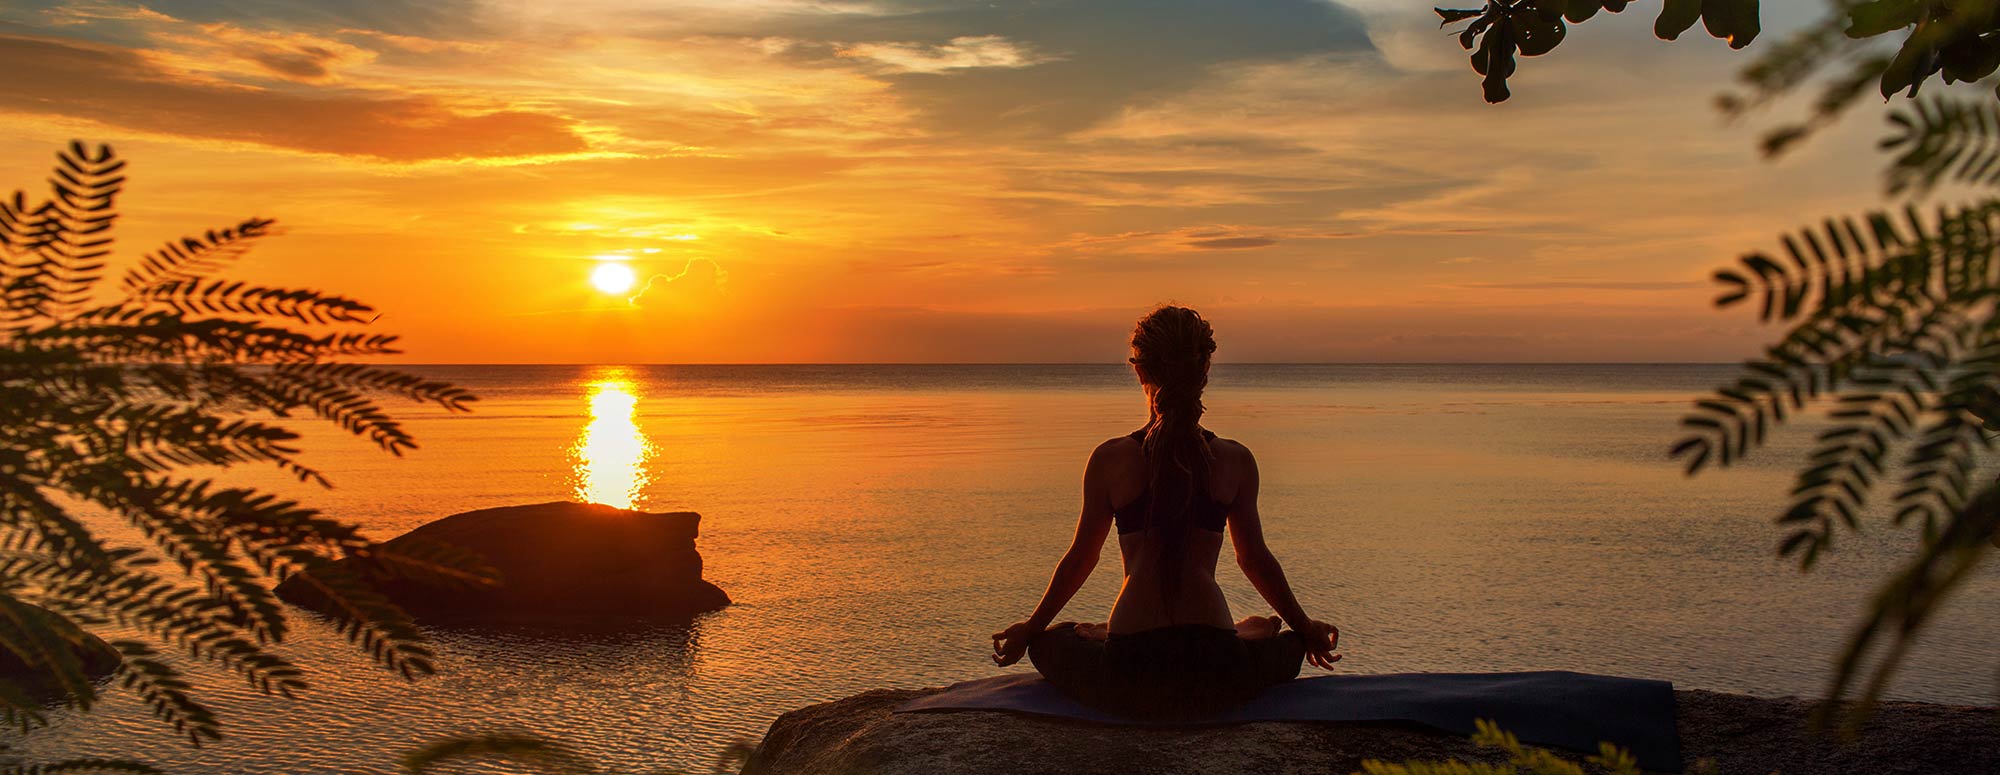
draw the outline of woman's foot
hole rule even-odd
[[[1284,624],[1279,616],[1244,616],[1235,626],[1239,638],[1246,640],[1256,640],[1278,636]]]
[[[1085,640],[1108,640],[1108,622],[1099,622],[1097,623],[1077,623],[1074,628],[1077,635]]]

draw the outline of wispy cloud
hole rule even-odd
[[[899,72],[931,73],[980,68],[1025,68],[1053,61],[1056,57],[1040,54],[1027,47],[998,35],[956,37],[943,44],[931,44],[899,42],[858,43],[838,48],[838,55],[845,57],[873,61]]]
[[[323,84],[338,81],[341,71],[367,64],[376,58],[375,52],[346,42],[306,33],[254,30],[223,23],[196,25],[176,24],[154,33],[154,39],[164,45],[164,49],[151,52],[149,57],[189,72],[259,76],[310,84]]]
[[[640,289],[627,299],[629,305],[637,307],[650,296],[656,297],[667,291],[669,287],[684,288],[691,283],[699,283],[699,290],[719,291],[727,285],[729,274],[719,263],[704,257],[690,257],[676,273],[655,273],[648,277]],[[694,273],[697,278],[689,278]]]
[[[568,154],[587,150],[585,140],[562,117],[495,106],[487,110],[449,106],[432,97],[346,90],[304,94],[182,78],[135,51],[113,46],[30,36],[0,36],[0,69],[11,77],[0,81],[0,109],[36,113],[50,113],[146,133],[195,139],[241,142],[309,152],[371,157],[391,161]]]

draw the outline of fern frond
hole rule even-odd
[[[1892,111],[1888,120],[1901,131],[1881,141],[1881,149],[1897,153],[1885,175],[1888,191],[1893,195],[1927,193],[1943,180],[1986,186],[2000,184],[2000,107],[1987,100],[1967,100],[1933,97],[1911,102]]]
[[[111,643],[124,657],[118,676],[121,685],[136,694],[152,709],[155,716],[186,736],[192,745],[199,747],[204,741],[220,739],[222,723],[211,710],[193,698],[190,692],[192,685],[176,668],[155,658],[156,653],[145,643],[120,639]]]
[[[363,577],[344,565],[327,562],[306,569],[305,573],[292,577],[303,580],[328,601],[328,615],[336,630],[351,642],[356,643],[380,665],[409,679],[434,672],[432,652],[424,635],[407,613],[393,603]]]
[[[163,285],[172,283],[193,282],[241,256],[256,240],[269,234],[274,220],[251,217],[232,227],[210,230],[199,237],[184,237],[142,257],[139,264],[122,276],[121,285],[129,295],[140,297]]]
[[[365,394],[321,373],[305,369],[274,369],[264,383],[272,394],[284,397],[290,407],[303,407],[354,435],[366,438],[386,451],[400,456],[404,450],[416,448],[416,440],[403,429],[402,425]]]
[[[480,589],[493,587],[501,583],[500,573],[480,554],[453,544],[412,537],[399,540],[393,544],[376,545],[355,553],[355,557],[371,565],[381,578],[413,580],[426,585],[447,588]]]
[[[161,498],[173,501],[189,513],[199,514],[210,530],[229,536],[245,544],[286,546],[319,551],[328,556],[348,554],[372,544],[354,525],[324,517],[319,511],[304,507],[296,502],[245,488],[215,488],[210,481],[160,479],[148,483],[162,491]]]
[[[133,321],[110,324],[87,321],[54,325],[19,334],[23,344],[47,349],[66,348],[86,353],[94,363],[121,363],[204,362],[237,364],[312,360],[329,357],[391,354],[395,351],[369,345],[366,335],[352,334],[314,336],[259,322],[218,318],[190,319],[170,310],[146,313]]]
[[[128,568],[107,577],[79,581],[63,567],[45,568],[17,560],[0,567],[16,572],[35,573],[48,580],[48,590],[39,600],[53,610],[95,614],[110,622],[177,646],[191,658],[212,662],[240,675],[253,690],[289,696],[306,687],[300,670],[285,659],[240,636],[234,615],[219,601],[163,579]]]
[[[107,149],[76,146],[59,156],[47,200],[31,202],[22,192],[0,201],[0,647],[42,673],[58,672],[73,704],[87,707],[96,697],[55,644],[80,637],[83,627],[120,629],[146,640],[121,641],[120,681],[196,744],[220,735],[220,724],[171,662],[157,656],[151,643],[229,669],[261,692],[289,695],[306,685],[298,668],[265,647],[288,635],[286,613],[268,586],[305,571],[337,605],[335,626],[383,665],[406,676],[430,672],[432,657],[421,630],[354,572],[460,586],[492,584],[493,572],[468,553],[422,543],[388,549],[361,535],[358,528],[270,494],[167,475],[172,470],[198,466],[274,465],[305,481],[326,484],[324,477],[296,460],[298,435],[287,426],[245,413],[312,413],[396,453],[415,445],[407,431],[375,402],[379,396],[401,397],[462,412],[473,397],[452,385],[381,367],[341,364],[342,359],[396,354],[396,336],[348,328],[372,320],[373,310],[359,301],[316,291],[254,286],[210,274],[272,231],[272,221],[256,218],[165,245],[122,276],[122,299],[85,304],[109,253],[122,165]],[[68,511],[74,503],[100,507],[135,525],[144,547],[108,546]],[[42,720],[39,705],[11,684],[0,683],[0,721],[30,725]],[[77,760],[34,771],[117,770],[117,763]]]
[[[559,743],[528,735],[483,735],[453,738],[434,742],[405,755],[402,761],[403,771],[412,775],[423,775],[437,771],[438,766],[459,763],[501,762],[533,766],[543,771],[581,775],[598,771],[587,759]]]
[[[1808,467],[1799,473],[1792,492],[1793,504],[1778,520],[1795,528],[1781,545],[1780,554],[1800,554],[1802,567],[1810,568],[1832,541],[1836,524],[1859,530],[1860,515],[1878,478],[1883,472],[1886,460],[1914,429],[1926,405],[1925,395],[1937,391],[1941,375],[1956,354],[1948,349],[1942,352],[1921,348],[1915,340],[1931,336],[1931,328],[1944,323],[1936,311],[1919,328],[1920,335],[1883,349],[1892,355],[1873,353],[1850,381],[1854,389],[1843,392],[1830,416],[1836,425],[1821,433]]]
[[[1930,419],[1904,456],[1902,488],[1895,496],[1897,525],[1919,519],[1926,539],[1935,538],[1938,523],[1964,507],[1970,495],[1974,471],[1978,456],[1993,451],[1993,440],[1981,430],[1980,407],[2000,406],[2000,392],[1994,383],[2000,372],[2000,332],[1991,320],[1981,333],[1984,341],[1970,356],[1961,359],[1946,386],[1932,396],[1926,414]]]
[[[1917,556],[1878,590],[1866,618],[1856,627],[1837,659],[1826,701],[1815,712],[1815,723],[1823,724],[1844,713],[1850,714],[1849,725],[1858,725],[1874,702],[1878,700],[1917,635],[1957,590],[1972,577],[2000,534],[2000,483],[1989,483],[1942,527],[1934,539],[1926,542]],[[1858,708],[1844,709],[1840,700],[1856,693],[1856,682],[1860,682]],[[1874,666],[1864,675],[1863,664],[1871,658]]]
[[[125,773],[133,775],[164,775],[164,771],[142,763],[115,759],[80,758],[40,764],[0,767],[0,775],[65,775],[69,773]]]
[[[227,314],[286,318],[309,324],[348,323],[365,323],[372,319],[373,308],[352,299],[308,290],[261,287],[219,279],[205,282],[189,279],[157,282],[136,293],[138,298],[164,305],[183,314]]]
[[[324,384],[340,386],[358,392],[375,392],[399,395],[420,403],[435,404],[453,412],[469,411],[468,404],[477,400],[470,392],[445,382],[425,379],[410,373],[355,363],[316,363],[285,363],[274,366],[273,371]]]
[[[1784,321],[1841,310],[1876,308],[1929,295],[1992,287],[1991,258],[1975,250],[1965,250],[1967,241],[1982,241],[1991,248],[1996,217],[2000,215],[2000,203],[1987,202],[1956,208],[1939,208],[1929,219],[1912,207],[1896,215],[1877,211],[1859,219],[1851,217],[1828,219],[1819,226],[1781,237],[1784,260],[1762,253],[1747,254],[1739,262],[1741,268],[1723,269],[1714,276],[1722,291],[1715,304],[1726,308],[1754,298],[1759,302],[1759,318],[1765,322]]]
[[[1914,320],[1864,309],[1838,316],[1821,316],[1802,322],[1779,343],[1767,349],[1764,358],[1744,363],[1744,373],[1732,384],[1718,388],[1714,396],[1696,401],[1695,411],[1682,419],[1682,426],[1691,434],[1671,448],[1671,456],[1684,459],[1690,475],[1709,465],[1730,466],[1764,443],[1770,430],[1824,395],[1842,389],[1876,349],[1892,339],[1908,336]]]
[[[86,403],[80,399],[62,414],[62,427],[77,453],[52,459],[46,470],[50,479],[62,479],[72,467],[100,469],[113,465],[120,471],[160,472],[185,466],[226,466],[244,463],[270,463],[304,481],[328,485],[323,475],[295,461],[298,450],[291,443],[299,437],[291,430],[257,421],[221,417],[199,408],[155,402],[101,401]]]
[[[1867,215],[1865,231],[1857,218],[1829,220],[1818,229],[1783,238],[1787,263],[1756,253],[1741,259],[1741,270],[1727,269],[1715,274],[1723,292],[1716,304],[1725,307],[1758,298],[1762,320],[1793,322],[1792,330],[1761,359],[1745,363],[1744,376],[1701,401],[1682,424],[1691,433],[1670,451],[1694,474],[1710,464],[1729,465],[1763,442],[1769,428],[1823,394],[1841,389],[1873,352],[1898,353],[1897,341],[1923,343],[1943,318],[1961,319],[1967,306],[1992,297],[1996,288],[1996,216],[2000,216],[2000,200],[1956,208],[1941,208],[1929,219],[1908,208],[1900,222],[1881,212]]]
[[[109,557],[102,543],[88,528],[46,498],[36,486],[15,476],[0,474],[0,521],[18,528],[34,532],[42,542],[44,550],[66,557],[81,565],[99,567],[108,565]]]
[[[12,680],[0,679],[0,726],[10,727],[24,734],[46,725],[48,721],[44,711],[45,702],[31,693],[24,687]]]
[[[118,174],[124,166],[107,145],[91,149],[77,142],[58,154],[59,165],[49,181],[51,197],[38,205],[29,205],[18,191],[11,201],[0,203],[0,328],[17,331],[23,322],[38,317],[58,317],[82,305],[110,254],[110,228],[117,215],[112,207],[125,179]]]

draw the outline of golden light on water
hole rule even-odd
[[[622,374],[614,374],[592,384],[589,400],[590,419],[572,449],[577,484],[574,496],[577,500],[628,509],[633,508],[648,480],[646,464],[652,453],[650,444],[636,423],[637,394],[633,383]]]

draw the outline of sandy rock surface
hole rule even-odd
[[[935,691],[875,691],[794,711],[777,720],[749,763],[746,775],[910,775],[937,773],[964,775],[1017,775],[1097,773],[1212,773],[1220,775],[1342,775],[1356,771],[1365,759],[1451,758],[1498,761],[1460,737],[1400,723],[1257,723],[1218,727],[1149,728],[1105,726],[1007,713],[973,711],[894,714],[893,709],[909,699]],[[2000,774],[2000,719],[1994,708],[1905,703],[1884,703],[1855,744],[1809,735],[1804,721],[1813,703],[1791,698],[1768,699],[1703,691],[1679,691],[1678,714],[1685,760],[1711,759],[1727,774],[1842,775],[1916,773],[1947,775]]]

